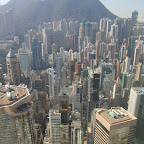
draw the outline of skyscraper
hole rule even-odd
[[[7,86],[0,86],[0,143],[3,144],[32,144],[36,143],[36,140],[34,128],[33,109],[33,104],[31,101],[31,100],[33,96],[26,87],[22,86],[11,86],[5,85]]]
[[[118,39],[118,25],[114,25],[116,24],[112,25],[111,26],[111,37],[112,35],[115,40]]]
[[[41,42],[39,42],[36,36],[34,36],[32,42],[32,69],[35,70],[40,70],[42,67],[42,55]]]
[[[143,122],[144,116],[144,103],[143,105],[144,101],[144,88],[142,87],[134,87],[132,88],[131,89],[129,103],[128,108],[128,112],[135,116],[136,118],[137,116],[137,120],[136,131],[134,144],[138,144],[136,143],[140,144],[144,143],[144,120]]]
[[[137,11],[133,11],[132,14],[132,28],[137,24],[138,14],[138,12]]]
[[[30,57],[29,53],[25,50],[19,50],[19,57],[20,63],[21,73],[25,75],[26,77],[30,74],[28,74],[28,70],[30,69]]]
[[[73,121],[71,124],[71,128],[72,126],[71,131],[71,144],[82,144],[83,143],[83,139],[82,135],[83,137],[82,130],[81,121]]]
[[[98,109],[95,116],[96,120],[94,130],[95,128],[94,140],[94,144],[100,144],[98,143],[106,144],[110,144],[108,143],[115,144],[122,144],[120,143],[126,144],[130,143],[131,144],[133,143],[134,136],[136,123],[136,117],[135,117],[126,111],[122,108],[118,107],[113,107],[109,110],[102,109]]]
[[[15,34],[14,21],[13,14],[13,10],[11,9],[9,9],[4,12],[0,12],[0,36],[4,36],[13,35]]]
[[[0,66],[0,83],[3,83],[4,78],[3,75],[3,71],[1,63]]]
[[[18,60],[15,54],[10,50],[10,52],[8,54],[6,58],[7,66],[8,78],[10,83],[14,85],[19,85],[20,83],[21,74],[20,69],[20,65]]]
[[[50,125],[50,135],[52,143],[53,144],[60,144],[61,142],[60,128],[61,122],[61,114],[57,112],[59,111],[54,110],[51,110],[49,111],[49,115],[50,119],[49,117]]]

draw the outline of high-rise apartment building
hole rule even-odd
[[[0,12],[0,36],[3,36],[14,35],[15,31],[14,25],[13,10],[11,9],[9,9],[4,12]]]
[[[10,51],[7,56],[6,58],[7,66],[8,78],[10,83],[14,85],[19,85],[20,84],[21,74],[20,69],[20,65],[18,60],[15,54],[11,51]]]
[[[100,144],[98,143],[106,144],[110,144],[108,143],[115,144],[132,144],[133,142],[135,130],[136,122],[137,118],[132,115],[126,111],[122,108],[118,107],[113,107],[109,110],[101,109],[97,111],[95,116],[96,120],[94,130],[95,134],[94,135],[94,144]]]
[[[49,90],[49,97],[52,98],[57,98],[58,94],[58,88],[57,81],[57,77],[55,72],[53,68],[50,68],[47,70],[48,76]]]
[[[111,36],[115,39],[119,38],[118,37],[118,25],[114,25],[116,24],[112,25],[111,26]]]

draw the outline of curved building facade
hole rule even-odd
[[[35,142],[35,133],[34,129],[33,112],[33,104],[31,101],[31,95],[26,87],[16,86],[0,86],[0,143],[3,144],[34,144]]]

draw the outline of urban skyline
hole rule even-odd
[[[116,15],[122,18],[127,18],[131,16],[131,12],[134,10],[137,10],[139,13],[139,21],[144,22],[144,16],[143,7],[144,3],[143,0],[138,0],[140,1],[134,0],[125,0],[127,1],[123,0],[119,1],[111,0],[100,0],[108,9]],[[1,0],[0,3],[2,5],[8,4],[7,3],[11,0]],[[129,9],[127,9],[127,5],[130,5]]]
[[[42,21],[33,28],[31,24],[23,34],[17,33],[16,21],[14,16],[14,12],[11,8],[7,9],[0,13],[0,144],[101,144],[144,144],[144,50],[144,24],[138,22],[139,12],[135,10],[131,12],[130,18],[119,18],[110,13],[106,8],[102,6],[104,10],[108,13],[99,18],[99,20],[75,19],[64,18],[57,20]],[[100,6],[102,4],[98,1],[96,4]]]

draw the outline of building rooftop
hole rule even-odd
[[[28,95],[29,93],[28,89],[26,87],[22,86],[16,86],[10,85],[12,86],[5,85],[7,86],[1,85],[0,86],[0,106],[3,106],[13,104],[11,103],[15,102],[24,96]]]
[[[133,87],[132,89],[139,95],[144,95],[144,87]]]
[[[132,117],[128,114],[127,110],[126,112],[123,108],[112,108],[109,110],[103,110],[97,113],[101,114],[99,115],[102,116],[110,125],[122,122],[130,120],[132,120]]]
[[[131,114],[121,107],[113,107],[109,110],[103,109],[98,111],[96,114],[96,120],[97,120],[109,131],[111,131],[119,129],[130,126],[135,126],[137,121],[137,118]]]
[[[9,58],[15,58],[17,56],[11,51],[10,50],[7,56]]]
[[[72,121],[72,124],[70,125],[75,126],[81,126],[81,121]]]

